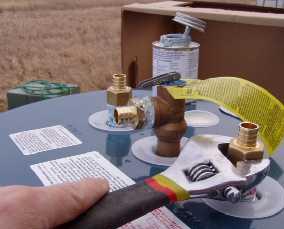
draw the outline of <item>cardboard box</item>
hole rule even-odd
[[[122,12],[122,68],[124,72],[128,74],[128,80],[130,85],[135,87],[139,81],[143,80],[152,76],[152,42],[159,40],[160,35],[175,32],[182,32],[184,28],[171,20],[178,10],[195,17],[201,18],[207,22],[207,28],[205,33],[194,31],[192,33],[193,40],[201,43],[199,70],[199,78],[202,79],[219,76],[235,76],[244,78],[264,87],[271,92],[284,103],[284,9],[268,8],[249,5],[235,4],[204,2],[196,1],[190,2],[170,1],[147,4],[135,4],[124,6]]]

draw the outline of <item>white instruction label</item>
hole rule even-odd
[[[153,77],[159,76],[159,75],[175,71],[181,74],[182,78],[187,79],[197,79],[198,77],[198,72],[199,52],[199,48],[197,48],[193,50],[187,49],[189,50],[178,50],[153,47]]]
[[[68,130],[64,127],[60,125],[44,128],[25,131],[12,134],[8,135],[22,152],[25,155],[30,155],[45,151],[57,149],[77,145],[81,144],[83,143]]]
[[[124,187],[134,184],[135,182],[127,176],[97,152],[91,152],[79,155],[46,162],[38,164],[32,165],[31,168],[39,178],[45,186],[67,182],[77,181],[89,177],[105,177],[109,182],[111,191],[117,190]],[[172,213],[168,209],[163,207],[152,212],[132,222],[121,227],[121,229],[171,229],[187,229],[189,228]]]

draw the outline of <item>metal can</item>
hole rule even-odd
[[[153,77],[159,76],[159,75],[171,72],[178,72],[183,79],[198,79],[199,53],[200,44],[191,40],[190,32],[192,28],[202,32],[205,32],[206,22],[199,19],[192,17],[189,15],[179,12],[178,11],[172,21],[174,21],[185,26],[185,33],[168,34],[160,36],[160,41],[157,41],[152,44],[153,48]]]
[[[199,50],[200,44],[196,42],[191,42],[185,47],[179,47],[175,46],[171,47],[166,47],[159,41],[155,41],[157,42],[153,42],[153,77],[166,73],[174,71],[180,73],[182,78],[187,79],[198,79],[199,54]]]

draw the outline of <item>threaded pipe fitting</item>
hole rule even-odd
[[[244,173],[249,172],[250,167],[246,167],[248,166],[244,164],[242,166],[240,163],[238,167],[238,162],[244,162],[252,160],[260,160],[263,158],[264,150],[264,146],[262,142],[257,139],[258,135],[259,127],[257,124],[249,122],[242,122],[239,126],[239,133],[237,137],[232,139],[229,145],[228,152],[228,156],[233,164],[237,166],[241,173]]]
[[[127,78],[125,74],[114,74],[112,77],[112,81],[113,81],[112,85],[107,89],[107,104],[113,106],[117,107],[118,106],[124,106],[128,105],[129,100],[132,98],[132,89],[126,85],[127,83]]]
[[[237,140],[238,144],[242,146],[249,147],[255,147],[257,143],[257,139],[258,135],[259,127],[257,124],[250,122],[241,122],[239,126],[239,132]]]
[[[114,111],[114,115],[115,121],[117,124],[128,123],[133,123],[137,122],[138,118],[138,114],[137,107],[135,106],[126,106],[124,107],[117,107]]]
[[[114,74],[112,77],[113,84],[113,88],[116,90],[122,90],[126,89],[126,75],[124,74]]]
[[[145,115],[144,111],[135,106],[125,106],[123,107],[116,107],[114,111],[114,119],[117,124],[120,125],[122,124],[127,126],[131,126],[135,129],[140,129],[145,123]]]

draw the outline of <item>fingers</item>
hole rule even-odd
[[[76,183],[69,183],[47,187],[10,186],[0,188],[0,196],[4,197],[0,201],[0,228],[11,229],[50,229],[72,220],[88,209],[90,207],[104,195],[109,190],[108,181],[101,179],[90,178]]]
[[[43,214],[48,222],[50,228],[57,226],[72,220],[88,209],[104,195],[106,194],[109,189],[108,182],[103,179],[87,179],[77,183],[69,183],[42,188],[39,188],[43,199],[41,199],[41,209],[40,214]]]

